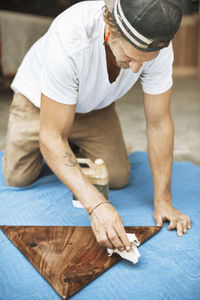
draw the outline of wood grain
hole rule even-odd
[[[67,299],[119,261],[122,258],[116,254],[110,257],[109,257],[106,249],[98,244],[92,231],[91,227],[67,226],[0,226],[0,228],[12,242],[24,255],[63,299]],[[141,244],[157,233],[160,229],[160,227],[154,226],[149,227],[145,226],[140,227],[125,227],[127,233],[135,233]]]

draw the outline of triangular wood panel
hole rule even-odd
[[[109,257],[106,248],[99,245],[96,240],[91,228],[92,227],[76,226],[0,226],[1,229],[12,242],[24,255],[63,299],[67,299],[119,261],[121,258],[119,255],[115,254]],[[161,228],[157,226],[141,226],[137,227],[125,227],[127,233],[135,233],[141,244],[157,233]]]

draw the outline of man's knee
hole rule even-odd
[[[38,168],[38,170],[34,175],[33,172],[30,174],[27,173],[29,172],[24,172],[24,170],[20,170],[20,168],[16,168],[9,166],[5,163],[5,159],[4,156],[2,161],[3,163],[3,167],[4,179],[5,183],[9,186],[18,187],[24,187],[30,185],[39,175],[40,171]]]
[[[119,170],[114,170],[114,169],[110,172],[109,173],[109,188],[112,189],[119,189],[124,188],[127,184],[128,186],[130,175],[130,170],[129,168],[125,168],[119,172]]]
[[[4,173],[4,179],[5,183],[9,186],[16,187],[25,187],[29,185],[34,181],[32,180],[31,180],[25,176],[20,176],[20,175],[18,176],[6,173],[5,171]]]

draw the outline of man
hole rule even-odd
[[[5,149],[4,164],[5,181],[8,185],[21,186],[28,185],[39,176],[42,165],[42,155],[52,170],[60,179],[77,197],[90,215],[92,228],[98,242],[109,248],[130,249],[130,245],[119,214],[114,208],[83,175],[69,144],[69,140],[84,150],[85,156],[94,159],[101,156],[108,167],[110,188],[122,188],[128,183],[130,166],[127,155],[118,118],[115,111],[114,102],[127,92],[140,77],[144,93],[144,106],[147,123],[148,153],[154,182],[154,219],[160,227],[166,219],[170,222],[169,229],[176,229],[180,237],[190,226],[190,219],[172,206],[171,181],[174,130],[170,110],[173,52],[170,40],[172,40],[180,25],[182,14],[176,0],[114,0],[104,2],[108,5],[104,9],[104,21],[102,17],[103,1],[82,2],[68,9],[55,19],[47,33],[29,50],[22,63],[12,84],[15,93],[11,108]]]

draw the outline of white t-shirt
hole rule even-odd
[[[140,77],[143,91],[150,94],[159,94],[168,90],[172,85],[172,74],[173,52],[171,43],[168,48],[162,49],[157,57],[152,61],[143,63],[142,67],[138,73],[134,73],[129,69],[122,69],[115,82],[110,84],[107,71],[106,56],[104,43],[104,30],[105,24],[102,13],[102,8],[105,1],[85,1],[72,6],[57,17],[51,25],[47,33],[34,44],[25,56],[12,83],[11,88],[27,97],[35,106],[40,107],[40,103],[41,93],[55,101],[65,104],[76,104],[76,112],[85,113],[96,109],[100,109],[107,106],[128,92]]]

